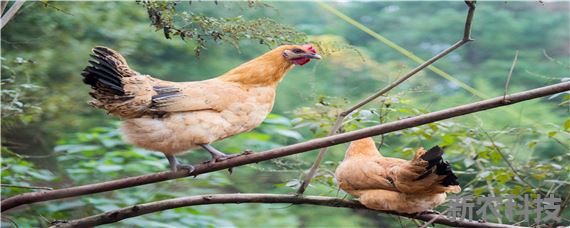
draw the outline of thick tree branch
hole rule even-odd
[[[348,200],[330,197],[312,196],[285,195],[281,194],[215,194],[213,195],[206,195],[183,197],[143,204],[123,208],[80,219],[63,222],[54,225],[51,227],[88,227],[117,222],[121,220],[155,212],[182,207],[199,205],[220,204],[226,204],[231,203],[235,204],[248,203],[269,203],[306,204],[322,206],[372,210],[366,208],[356,200]],[[436,214],[421,214],[417,215],[401,214],[385,211],[375,211],[378,212],[391,214],[427,221],[433,221],[434,223],[460,227],[510,228],[518,226],[462,220],[453,220],[445,216]]]
[[[507,103],[503,96],[417,116],[388,123],[327,137],[312,140],[305,142],[241,156],[219,162],[197,165],[195,170],[190,176],[183,170],[176,172],[162,172],[132,177],[111,181],[68,188],[55,190],[20,194],[6,199],[1,202],[1,212],[18,206],[26,204],[97,193],[120,189],[164,181],[173,179],[202,174],[258,162],[305,152],[312,150],[344,143],[363,138],[392,132],[422,125],[459,116],[499,107],[554,94],[570,90],[570,81],[556,84],[513,94],[506,97]]]
[[[412,70],[408,73],[394,82],[370,96],[360,101],[356,104],[339,114],[336,121],[328,135],[329,136],[335,135],[342,126],[344,119],[354,111],[383,95],[390,91],[422,70],[453,51],[471,40],[471,24],[473,19],[475,8],[475,1],[469,1],[465,1],[468,7],[468,11],[464,29],[464,33],[462,39],[433,57]],[[325,147],[320,150],[318,155],[297,192],[297,194],[303,194],[319,167],[329,147]]]

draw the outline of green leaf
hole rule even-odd
[[[90,145],[76,144],[72,144],[70,145],[59,145],[54,148],[54,151],[57,152],[63,152],[74,153],[86,151],[91,151],[99,149],[101,149],[101,147],[97,145]]]
[[[487,191],[488,190],[484,187],[480,187],[473,189],[473,194],[477,196],[481,195]]]
[[[103,204],[101,205],[95,205],[95,209],[96,208],[101,211],[109,211],[114,210],[122,208],[114,204]]]
[[[502,171],[504,172],[498,173],[500,174],[496,176],[496,181],[501,184],[504,184],[512,179],[512,175],[510,173],[506,172]]]
[[[295,131],[283,129],[274,129],[273,131],[278,134],[287,137],[292,138],[298,140],[298,141],[303,140],[303,136],[299,133]]]
[[[118,165],[100,165],[96,167],[97,169],[98,170],[102,172],[113,172],[118,171],[122,169],[122,166]]]
[[[490,157],[492,162],[494,163],[498,163],[502,160],[502,156],[497,150],[493,150],[492,152],[491,150]]]
[[[443,144],[441,146],[453,145],[455,141],[456,137],[450,134],[445,134],[447,135],[442,136]]]
[[[543,180],[545,179],[547,175],[543,173],[540,173],[536,174],[532,174],[531,176],[537,180]]]
[[[471,166],[475,163],[475,160],[470,157],[466,157],[463,161],[464,161],[464,166],[467,168]]]
[[[29,176],[30,175],[38,179],[44,180],[46,181],[50,181],[54,179],[56,179],[55,178],[54,174],[47,170],[34,170],[36,171],[29,172]]]
[[[263,122],[263,123],[270,124],[288,126],[288,127],[292,126],[291,122],[288,118],[275,114],[269,114]]]
[[[482,178],[485,178],[489,176],[491,173],[490,171],[484,171],[480,173],[479,172],[479,176]]]
[[[533,148],[535,148],[538,143],[538,140],[533,140],[529,142],[528,141],[527,146],[532,149]]]
[[[479,152],[478,153],[477,157],[485,159],[489,159],[490,158],[489,153],[490,155],[490,151],[488,150],[484,150]]]

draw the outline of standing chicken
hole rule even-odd
[[[359,197],[359,201],[367,207],[372,209],[394,211],[402,213],[416,213],[428,210],[444,202],[446,192],[457,193],[461,191],[457,178],[453,173],[450,164],[442,159],[443,151],[437,146],[426,152],[423,148],[419,148],[411,161],[395,158],[383,157],[376,147],[372,138],[366,138],[351,142],[342,163],[337,167],[335,175],[341,189],[354,196]]]
[[[277,85],[293,65],[304,65],[312,59],[320,59],[314,48],[308,45],[283,45],[265,54],[239,66],[220,76],[209,80],[188,82],[173,82],[160,80],[137,72],[129,68],[125,59],[117,52],[105,47],[95,47],[88,66],[83,71],[84,82],[92,87],[90,94],[93,98],[90,104],[120,118],[124,121],[121,128],[126,140],[139,147],[164,153],[169,162],[172,171],[182,168],[192,172],[195,167],[178,163],[175,156],[195,147],[202,147],[212,155],[212,162],[223,160],[232,157],[213,148],[210,144],[216,141],[251,130],[260,124],[270,112],[273,106]]]

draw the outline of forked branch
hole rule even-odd
[[[394,82],[370,96],[360,101],[356,104],[339,114],[336,121],[328,135],[329,136],[337,134],[342,125],[344,119],[354,111],[369,103],[374,100],[390,91],[422,70],[453,51],[471,40],[471,26],[475,9],[475,1],[468,0],[464,2],[468,5],[468,11],[464,29],[464,33],[462,39],[412,70],[408,73]],[[315,161],[310,169],[301,185],[297,191],[297,194],[303,194],[317,170],[328,149],[326,146],[320,150]]]
[[[21,194],[6,199],[1,202],[1,212],[21,205],[103,192],[149,184],[173,179],[202,174],[282,157],[349,142],[355,140],[392,132],[468,114],[512,104],[527,100],[559,93],[570,90],[570,81],[556,84],[513,94],[506,97],[509,102],[506,103],[503,96],[434,112],[362,129],[317,139],[315,139],[305,142],[241,156],[219,162],[197,165],[195,171],[189,175],[186,171],[170,172],[162,172],[126,178],[110,181],[62,189]]]
[[[463,220],[455,220],[442,215],[428,213],[415,215],[407,214],[402,214],[386,211],[377,211],[366,208],[356,200],[348,200],[330,197],[312,196],[302,196],[278,194],[214,194],[212,195],[203,195],[177,198],[132,206],[110,211],[92,216],[70,221],[60,222],[52,226],[53,228],[74,227],[89,227],[117,222],[122,220],[147,214],[171,209],[190,206],[216,204],[226,204],[231,203],[235,204],[248,203],[267,203],[271,204],[276,203],[297,204],[305,204],[332,207],[337,207],[358,209],[362,209],[401,216],[450,226],[461,227],[510,228],[518,227],[518,226]]]

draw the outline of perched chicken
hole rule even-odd
[[[415,213],[428,210],[444,202],[446,192],[457,193],[461,191],[457,178],[453,173],[450,164],[442,159],[443,150],[437,146],[426,152],[423,148],[419,148],[411,161],[395,158],[383,157],[376,147],[372,138],[365,138],[351,143],[341,164],[337,167],[335,175],[341,189],[354,196],[358,197],[361,203],[370,208],[380,210],[388,210],[403,213]]]
[[[88,66],[83,71],[84,82],[92,87],[90,94],[94,99],[90,104],[124,120],[121,128],[127,141],[139,147],[164,153],[173,171],[182,168],[192,172],[193,166],[179,164],[174,156],[196,147],[201,147],[211,153],[213,162],[223,160],[231,157],[213,148],[210,143],[244,132],[252,130],[262,122],[272,109],[277,85],[293,65],[304,65],[312,59],[320,59],[314,48],[308,45],[284,45],[237,67],[218,77],[209,80],[188,82],[173,82],[160,80],[137,72],[129,68],[125,59],[117,52],[105,47],[95,47]]]

